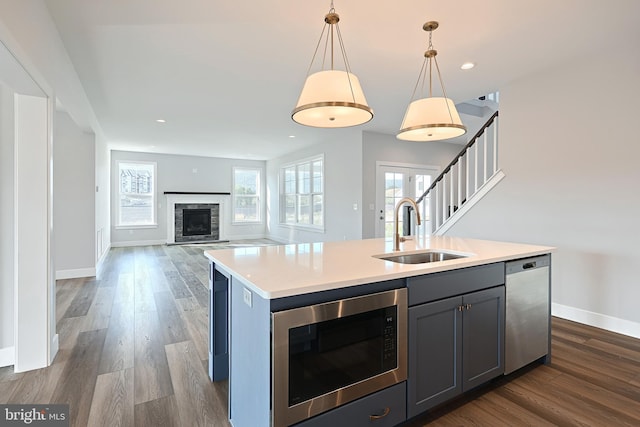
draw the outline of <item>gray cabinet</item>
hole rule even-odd
[[[406,391],[405,382],[393,386],[324,413],[295,425],[295,427],[315,427],[338,426],[361,427],[390,427],[398,425],[406,420]]]
[[[463,327],[462,336],[463,374],[462,391],[464,392],[484,383],[504,373],[504,328],[505,286],[493,288],[468,294],[463,297]]]
[[[408,417],[413,417],[470,389],[502,374],[504,369],[504,285],[488,289],[414,306],[409,309],[409,366],[407,387]]]
[[[209,284],[209,295],[210,299],[209,310],[209,375],[212,381],[218,381],[227,379],[229,375],[228,324],[228,306],[229,278],[219,270],[215,268],[215,266],[211,261],[210,265]]]
[[[462,304],[462,297],[461,296],[424,304],[409,308],[408,320],[409,324],[408,345],[408,379],[407,384],[408,418],[412,417],[461,393],[461,384],[462,358],[459,354],[462,344],[462,314],[458,309]]]

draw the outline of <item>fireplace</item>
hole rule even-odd
[[[226,241],[226,228],[229,224],[229,205],[230,193],[212,192],[176,192],[164,191],[166,197],[167,229],[167,244],[176,244],[194,242],[205,242]]]
[[[220,240],[219,234],[220,216],[220,204],[216,203],[188,204],[186,203],[176,203],[174,208],[175,238],[175,243],[187,242],[214,241]]]
[[[211,208],[206,208],[204,209],[183,209],[183,237],[190,236],[194,236],[211,235]]]

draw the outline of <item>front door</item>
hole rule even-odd
[[[439,168],[431,166],[418,165],[379,163],[377,169],[376,192],[376,237],[392,238],[394,226],[394,212],[397,202],[405,197],[416,199],[422,195],[439,173]],[[422,219],[422,224],[416,228],[414,219],[412,220],[411,229],[411,235],[425,235],[431,233],[429,197],[426,197],[419,205],[420,214]],[[404,225],[404,219],[401,213],[399,219],[399,228],[401,235]]]

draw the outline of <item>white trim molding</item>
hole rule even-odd
[[[564,319],[569,320],[621,334],[640,339],[640,323],[601,314],[573,307],[552,303],[552,315]]]
[[[15,361],[15,346],[10,346],[12,347],[8,347],[0,349],[0,368],[8,366],[14,365]]]
[[[191,194],[166,194],[167,230],[167,239],[162,243],[175,244],[175,204],[219,204],[219,241],[227,240],[226,232],[227,226],[231,224],[228,219],[230,216],[228,211],[230,208],[230,195]]]
[[[51,339],[50,350],[50,364],[52,363],[56,356],[59,349],[59,334],[55,334],[52,340]]]
[[[130,247],[143,246],[162,245],[166,244],[166,240],[146,240],[142,241],[128,241],[116,242],[112,242],[110,246],[111,248],[118,247]]]
[[[83,269],[78,269],[60,270],[56,271],[56,277],[55,275],[56,280],[70,279],[77,278],[92,277],[96,276],[96,268],[81,268]]]
[[[461,218],[493,188],[505,177],[504,172],[500,169],[491,177],[463,204],[446,220],[443,223],[433,234],[436,235],[443,235]]]

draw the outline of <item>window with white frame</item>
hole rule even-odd
[[[117,226],[156,226],[155,194],[156,180],[156,163],[146,162],[122,161],[118,163],[118,190],[117,213]]]
[[[261,188],[261,169],[257,168],[252,168],[234,167],[233,172],[233,222],[239,223],[254,222],[261,222],[260,198]]]
[[[282,167],[280,179],[281,183],[280,196],[281,209],[280,220],[283,224],[317,228],[322,229],[324,225],[324,156],[319,156]]]

